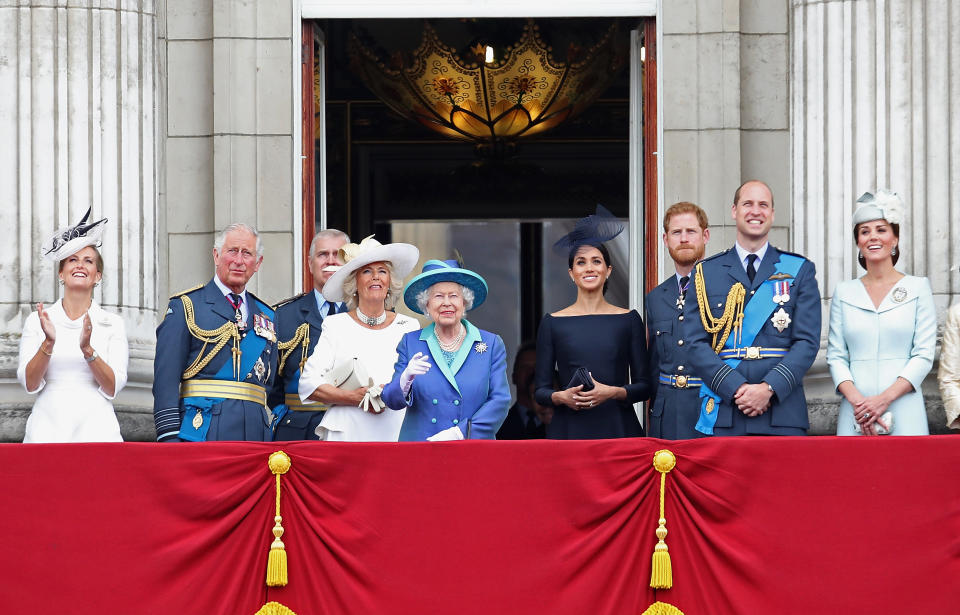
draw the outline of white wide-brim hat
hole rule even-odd
[[[376,262],[391,262],[394,276],[402,280],[413,270],[419,259],[419,249],[411,244],[401,243],[382,244],[371,235],[363,240],[358,244],[349,243],[340,248],[339,253],[340,258],[345,264],[337,269],[324,285],[322,293],[326,300],[338,302],[347,300],[343,294],[343,284],[348,277],[365,265]]]
[[[88,246],[100,246],[104,228],[107,218],[91,223],[86,222],[90,216],[92,208],[88,208],[87,212],[76,225],[69,226],[58,229],[54,235],[41,246],[41,256],[56,263],[78,252]]]

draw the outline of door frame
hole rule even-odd
[[[663,167],[657,160],[662,138],[660,71],[656,69],[660,61],[662,0],[600,0],[591,3],[569,0],[526,0],[519,2],[504,0],[485,0],[481,2],[458,0],[412,0],[408,2],[385,0],[294,0],[293,15],[294,24],[293,117],[301,119],[301,130],[294,130],[294,183],[302,187],[301,216],[294,219],[294,245],[303,245],[295,269],[295,283],[307,290],[312,287],[306,255],[314,232],[314,205],[318,191],[320,196],[320,226],[326,227],[326,191],[323,186],[325,175],[321,173],[320,186],[315,185],[313,168],[326,166],[323,147],[315,154],[312,137],[315,131],[312,82],[313,42],[311,19],[338,18],[517,17],[624,16],[654,17],[642,26],[647,61],[641,69],[638,34],[631,35],[631,84],[639,84],[643,96],[631,97],[629,214],[630,218],[630,307],[642,311],[645,292],[657,285],[659,246],[658,220],[664,209],[662,201]]]

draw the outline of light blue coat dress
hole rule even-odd
[[[383,389],[382,398],[388,407],[396,410],[407,408],[398,441],[424,441],[428,437],[454,426],[459,427],[466,439],[495,439],[495,435],[506,417],[511,401],[510,390],[506,375],[506,355],[504,343],[498,335],[479,329],[464,319],[466,336],[451,365],[447,365],[435,336],[433,323],[422,330],[406,333],[397,347],[398,356],[392,381]],[[416,377],[406,399],[399,385],[400,377],[410,358],[418,352],[428,356],[431,366],[427,373]]]
[[[835,386],[849,379],[864,396],[873,396],[888,388],[899,376],[913,384],[914,390],[893,402],[888,409],[895,415],[892,435],[927,435],[929,429],[920,385],[932,367],[936,340],[936,314],[930,285],[927,278],[907,275],[894,285],[876,309],[862,282],[858,278],[838,284],[833,295],[830,315],[827,360]],[[851,404],[844,398],[841,402],[838,420],[838,435],[855,435],[855,421]]]

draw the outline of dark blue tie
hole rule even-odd
[[[752,283],[756,275],[755,263],[758,258],[757,254],[749,254],[747,257],[747,262],[748,262],[746,271],[749,281]]]

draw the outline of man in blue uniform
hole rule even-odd
[[[663,220],[663,239],[675,268],[675,273],[647,294],[645,304],[650,356],[651,382],[658,383],[651,398],[649,423],[647,433],[651,437],[667,439],[688,439],[705,436],[695,428],[699,415],[699,390],[701,381],[694,373],[688,356],[689,346],[677,346],[685,318],[683,310],[688,294],[693,294],[691,275],[694,265],[703,258],[709,235],[707,214],[694,203],[678,202],[667,208]]]
[[[155,423],[158,441],[248,440],[265,441],[271,438],[272,415],[266,404],[266,392],[272,386],[277,366],[277,341],[272,309],[246,290],[247,283],[262,263],[262,243],[256,230],[246,224],[236,223],[228,226],[216,237],[213,252],[215,275],[209,283],[173,296],[157,332],[153,390]]]
[[[280,441],[309,439],[318,440],[315,430],[322,419],[324,407],[319,404],[303,404],[297,394],[301,370],[315,347],[320,336],[323,319],[328,315],[346,311],[346,304],[327,301],[323,295],[324,284],[335,272],[326,268],[343,264],[339,256],[339,249],[349,241],[349,237],[341,231],[334,229],[326,229],[316,234],[311,243],[308,260],[314,288],[310,291],[281,302],[275,306],[277,329],[280,342],[280,366],[277,379],[269,397],[269,404],[277,418],[274,439]]]
[[[735,193],[731,214],[736,223],[737,239],[733,248],[702,261],[694,269],[694,293],[689,293],[684,310],[683,338],[676,341],[678,346],[689,346],[689,360],[698,376],[702,377],[698,431],[720,435],[805,435],[809,424],[802,379],[814,361],[820,345],[821,303],[813,263],[802,256],[779,250],[768,243],[768,235],[774,219],[774,204],[771,189],[761,181],[750,180],[741,185]]]

